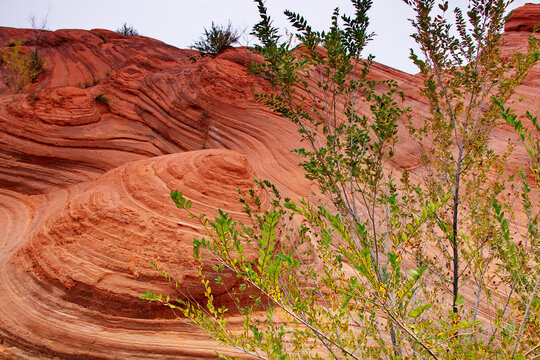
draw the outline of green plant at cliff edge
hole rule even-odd
[[[115,32],[125,36],[140,36],[139,32],[131,25],[126,24],[128,23],[123,23],[123,25],[115,31]]]
[[[216,25],[212,22],[210,29],[204,29],[204,34],[201,39],[194,43],[190,48],[200,51],[204,55],[215,56],[230,47],[237,42],[240,36],[237,30],[233,28],[232,24],[229,22],[227,26],[220,26]]]

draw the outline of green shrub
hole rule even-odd
[[[237,30],[233,28],[232,24],[229,22],[227,26],[217,26],[212,22],[210,30],[204,28],[204,34],[201,39],[191,46],[189,47],[199,51],[205,55],[215,56],[230,47],[234,44],[237,43],[240,36]]]
[[[38,54],[37,50],[35,50],[30,53],[30,67],[36,75],[33,76],[32,81],[36,79],[44,70],[44,59]]]
[[[128,23],[123,23],[123,25],[119,28],[116,31],[116,32],[125,36],[140,36],[139,32],[131,25],[126,24]]]
[[[34,80],[43,72],[44,60],[38,53],[36,50],[29,52],[24,52],[21,45],[23,40],[11,41],[7,50],[0,53],[0,68],[3,81],[12,93],[21,93],[27,85]]]
[[[108,108],[110,108],[110,99],[105,94],[101,93],[94,98],[94,99],[96,102],[105,106]]]
[[[87,80],[80,82],[78,85],[79,87],[84,89],[95,86],[98,83],[94,80]]]

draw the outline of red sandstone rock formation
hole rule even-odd
[[[531,32],[540,30],[540,8],[539,4],[528,3],[521,7],[514,10],[505,25],[505,32]]]
[[[137,298],[148,289],[170,290],[148,263],[153,259],[179,279],[183,290],[198,298],[200,289],[192,257],[192,237],[201,233],[200,227],[176,208],[167,195],[171,189],[183,190],[198,211],[213,215],[219,207],[240,215],[241,206],[236,201],[236,189],[250,187],[252,178],[270,179],[285,195],[310,197],[315,185],[305,179],[297,164],[298,158],[289,152],[300,144],[295,127],[252,101],[253,94],[268,85],[259,78],[249,75],[244,65],[255,58],[243,48],[229,50],[215,58],[199,58],[195,51],[178,49],[145,37],[125,37],[106,30],[62,30],[42,33],[38,51],[46,58],[45,73],[22,94],[13,95],[0,83],[0,358],[210,358],[220,346],[168,310]],[[429,109],[418,91],[422,79],[375,63],[371,76],[378,79],[395,78],[406,93],[406,104],[414,107],[416,120]],[[516,10],[507,25],[505,53],[525,46],[532,22],[527,13],[540,14],[539,4]],[[540,67],[536,65],[514,98],[517,112],[539,108]],[[419,170],[418,151],[400,124],[401,136],[393,166],[398,171],[406,167],[415,175]],[[15,39],[32,39],[32,31],[0,27],[0,47]],[[507,138],[515,135],[508,125],[503,125],[493,131],[493,146],[504,148]],[[512,166],[524,165],[524,149],[518,148],[511,159]],[[108,99],[108,105],[96,100],[99,95]],[[517,103],[520,95],[528,97]]]

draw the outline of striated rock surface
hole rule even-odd
[[[179,280],[183,291],[196,298],[202,295],[192,254],[192,238],[202,233],[201,226],[178,210],[169,198],[169,190],[178,189],[193,201],[193,209],[213,216],[220,208],[242,217],[236,190],[252,188],[252,178],[270,179],[285,196],[310,198],[316,189],[297,166],[298,157],[289,151],[301,145],[295,126],[273,114],[253,101],[253,94],[269,85],[248,73],[244,65],[257,59],[244,48],[231,49],[215,58],[201,58],[193,50],[181,50],[149,38],[122,36],[106,30],[62,30],[38,34],[32,30],[0,28],[0,49],[13,40],[22,39],[45,58],[45,72],[21,94],[13,95],[0,81],[0,358],[118,359],[123,358],[212,358],[216,349],[235,356],[244,356],[222,347],[168,310],[137,298],[147,290],[172,291],[148,263],[153,260]],[[370,76],[377,79],[396,79],[405,93],[405,106],[414,106],[414,121],[419,121],[429,108],[419,93],[422,79],[376,63]],[[537,12],[539,5],[530,4],[515,11],[508,23],[503,53],[526,48],[531,22],[527,14]],[[413,177],[422,175],[417,147],[409,139],[402,123],[394,162],[387,165],[398,171],[409,169]],[[540,66],[535,66],[513,99],[516,112],[539,111]],[[510,126],[502,125],[493,131],[493,145],[504,150],[508,138],[516,138]],[[518,147],[510,160],[511,166],[525,166],[524,149]],[[235,278],[228,277],[225,282],[232,287]]]
[[[184,321],[179,321],[170,310],[137,299],[149,289],[169,294],[175,293],[149,263],[150,258],[170,272],[181,285],[182,294],[197,299],[203,298],[197,267],[192,255],[192,238],[201,234],[201,225],[178,210],[167,197],[171,189],[185,189],[185,195],[193,200],[193,208],[215,216],[216,206],[232,213],[240,213],[242,205],[236,201],[236,189],[251,188],[254,174],[244,155],[228,150],[204,150],[157,157],[120,166],[89,184],[51,192],[46,196],[33,196],[31,201],[12,194],[2,194],[3,203],[11,205],[13,215],[7,220],[6,229],[34,229],[17,248],[11,247],[1,256],[10,255],[1,263],[0,298],[0,323],[4,347],[15,356],[18,352],[40,356],[119,358],[186,358],[195,354],[199,357],[213,356],[213,350],[204,345],[209,340]],[[225,283],[234,284],[234,277],[223,276]],[[37,226],[35,219],[41,219],[41,224]],[[18,239],[22,234],[12,234]]]

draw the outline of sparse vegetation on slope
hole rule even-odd
[[[17,40],[10,43],[6,51],[0,53],[0,70],[2,80],[12,93],[21,93],[27,85],[35,79],[43,72],[44,60],[38,53],[37,50],[26,52],[22,46],[23,40]]]

